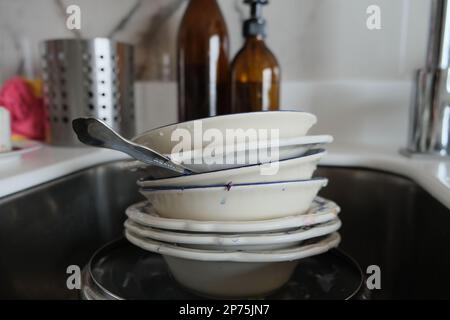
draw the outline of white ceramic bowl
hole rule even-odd
[[[323,253],[337,246],[340,241],[340,235],[334,233],[316,242],[285,249],[253,252],[245,251],[221,251],[192,249],[172,245],[152,240],[141,238],[126,231],[125,236],[133,244],[145,250],[162,254],[174,278],[183,286],[201,295],[224,298],[239,298],[264,296],[282,287],[290,278],[300,259]]]
[[[168,158],[177,163],[181,163],[186,167],[196,173],[202,173],[220,170],[243,167],[258,164],[263,164],[302,156],[311,149],[320,147],[333,141],[333,137],[329,135],[322,135],[318,136],[308,136],[279,140],[279,146],[274,146],[273,150],[269,147],[264,150],[265,146],[270,146],[270,144],[252,144],[246,143],[239,145],[226,145],[218,150],[215,150],[213,155],[205,149],[201,149],[193,151],[184,152],[180,154],[165,154]],[[154,167],[138,161],[130,161],[124,165],[124,168],[131,170],[141,169],[146,169],[151,173]],[[163,175],[162,177],[170,177],[170,172],[167,176]]]
[[[191,233],[170,231],[144,226],[136,223],[128,219],[125,223],[125,229],[134,234],[141,237],[169,243],[174,243],[180,246],[202,249],[225,250],[257,250],[276,249],[283,248],[299,244],[301,241],[326,235],[337,231],[341,225],[341,220],[337,219],[321,224],[314,225],[309,227],[303,227],[280,232],[253,233],[251,234],[231,234]]]
[[[311,178],[320,160],[327,154],[323,149],[314,149],[307,152],[304,156],[280,161],[273,164],[279,167],[275,175],[268,175],[264,174],[263,165],[254,165],[231,169],[189,175],[164,179],[148,180],[139,180],[138,185],[143,188],[164,187],[199,186],[216,185],[225,185],[231,183],[252,183],[276,181],[306,180]]]
[[[172,141],[172,135],[175,130],[182,129],[189,133],[194,141],[194,131],[199,128],[200,123],[202,133],[211,129],[217,130],[226,136],[226,130],[240,129],[244,130],[253,129],[258,130],[263,129],[267,130],[278,129],[280,139],[300,137],[305,136],[309,129],[316,123],[317,119],[313,114],[295,111],[269,111],[265,112],[255,112],[235,114],[212,117],[169,125],[147,131],[133,138],[133,142],[147,146],[156,150],[164,154],[171,154],[178,141]],[[189,150],[202,149],[211,144],[211,141],[200,141],[196,146],[192,140],[192,146]]]
[[[312,203],[309,210],[304,214],[290,216],[281,218],[255,221],[203,221],[183,219],[172,219],[161,217],[147,201],[140,202],[127,208],[126,213],[129,219],[141,225],[168,230],[176,230],[188,232],[227,233],[256,233],[280,231],[323,223],[336,219],[340,209],[338,205],[334,202],[317,196]]]
[[[198,187],[188,187],[164,189],[140,189],[141,193],[150,201],[158,214],[165,218],[202,220],[229,221],[246,221],[270,219],[305,213],[309,208],[313,200],[321,188],[326,185],[328,180],[324,178],[315,178],[310,180],[240,184]]]

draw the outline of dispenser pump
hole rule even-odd
[[[250,18],[244,21],[243,32],[244,37],[255,36],[260,36],[265,37],[266,35],[265,30],[266,22],[262,15],[262,6],[268,4],[268,0],[244,0],[244,3],[250,5]]]
[[[275,56],[270,50],[264,41],[266,21],[262,17],[262,6],[268,4],[268,0],[244,0],[244,4],[250,4],[251,12],[250,18],[244,21],[243,33],[246,38],[243,45],[234,58],[231,67],[230,82],[231,102],[230,106],[233,113],[278,110],[279,105],[280,68]]]

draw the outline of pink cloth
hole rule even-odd
[[[45,140],[46,126],[46,113],[42,98],[35,97],[29,84],[23,79],[20,77],[16,76],[7,80],[3,85],[0,91],[0,105],[8,109],[11,115],[11,127],[12,133],[36,140]]]

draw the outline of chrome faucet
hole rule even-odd
[[[408,138],[408,152],[414,154],[426,154],[442,156],[450,156],[450,4],[445,0],[432,0],[432,13],[429,34],[427,58],[425,67],[418,70],[416,75],[415,90],[411,108],[409,133]]]

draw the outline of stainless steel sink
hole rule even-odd
[[[140,199],[135,182],[137,177],[121,170],[118,163],[110,163],[82,171],[34,188],[0,199],[0,298],[46,298],[75,299],[79,296],[78,290],[69,290],[66,286],[66,270],[69,265],[83,266],[95,250],[104,243],[121,236],[125,207]],[[387,173],[362,169],[321,167],[316,175],[330,177],[329,186],[320,193],[334,200],[342,207],[341,217],[344,223],[341,232],[343,239],[341,248],[354,257],[365,270],[370,265],[378,265],[381,269],[381,290],[371,291],[371,298],[450,298],[450,292],[446,289],[450,282],[450,254],[446,246],[450,243],[450,211],[409,179]]]
[[[118,163],[111,163],[88,169],[16,194],[12,196],[0,199],[0,298],[12,298],[55,299],[78,298],[78,290],[68,290],[66,286],[66,270],[69,265],[78,265],[82,267],[97,248],[103,244],[121,235],[126,206],[143,198],[138,194],[136,183],[137,177],[120,169]]]

